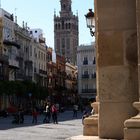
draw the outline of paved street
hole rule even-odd
[[[0,140],[64,140],[69,137],[82,134],[82,130],[81,117],[82,115],[79,111],[78,114],[78,118],[72,118],[72,111],[67,111],[63,113],[60,113],[58,119],[59,123],[57,124],[50,123],[48,124],[42,124],[44,116],[42,115],[38,117],[38,122],[36,125],[31,123],[32,121],[32,116],[25,116],[25,123],[23,124],[15,125],[17,124],[12,124],[11,122],[13,118],[13,117],[4,118],[0,118]]]

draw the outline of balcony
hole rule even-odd
[[[89,74],[84,74],[83,73],[82,78],[85,79],[89,78]]]
[[[82,89],[82,93],[96,93],[96,89]]]
[[[47,75],[47,71],[46,71],[39,69],[39,73],[42,74]]]
[[[20,46],[17,42],[4,39],[3,44],[10,46],[14,46],[18,48],[19,50]]]
[[[14,68],[19,68],[19,62],[15,60],[11,59],[9,59],[9,67]]]

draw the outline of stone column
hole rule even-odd
[[[134,102],[133,105],[139,112],[137,116],[133,117],[132,118],[125,121],[124,124],[125,128],[124,129],[124,139],[127,140],[140,140],[140,99],[139,102]],[[138,78],[139,94],[139,100],[140,98],[140,0],[136,0],[136,9],[137,25],[137,42],[138,46],[137,44],[138,48]]]
[[[91,105],[93,109],[94,107],[94,112],[95,110],[94,114],[84,119],[83,134],[85,136],[98,136],[98,102],[99,104],[98,99],[98,95],[96,98],[96,102],[93,102]]]
[[[138,99],[138,78],[137,55],[137,44],[136,21],[136,13],[135,15],[136,8],[136,4],[135,0],[95,0],[95,5],[97,12],[96,11],[97,26],[96,30],[97,34],[96,43],[97,41],[97,50],[96,48],[97,54],[97,90],[99,94],[99,137],[103,138],[118,139],[123,138],[124,121],[132,116],[137,113],[133,107],[132,108],[132,103]]]

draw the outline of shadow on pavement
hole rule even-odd
[[[43,120],[45,116],[44,115],[40,115],[38,116],[38,120],[37,124],[32,124],[32,116],[28,116],[30,115],[26,116],[25,114],[24,119],[24,123],[22,124],[12,124],[13,118],[13,116],[9,116],[6,118],[4,118],[0,117],[0,130],[4,130],[16,128],[21,127],[27,127],[34,126],[44,124],[46,123],[43,123]],[[58,116],[58,123],[60,122],[72,120],[81,119],[82,117],[82,113],[80,112],[78,112],[77,117],[73,117],[73,112],[71,111],[66,111],[62,113],[59,113]],[[71,125],[76,125],[74,124],[68,124]],[[51,121],[52,123],[52,118]],[[60,125],[59,123],[58,125]]]

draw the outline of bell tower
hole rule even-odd
[[[61,9],[60,14],[60,16],[66,16],[67,14],[67,16],[72,14],[71,7],[71,2],[72,4],[71,0],[60,0]]]
[[[74,64],[76,64],[76,58],[77,46],[79,46],[79,34],[78,16],[73,14],[71,6],[72,5],[72,1],[70,0],[60,0],[61,11],[60,12],[59,11],[60,15],[56,15],[56,12],[54,15],[54,44],[55,52],[60,55],[65,57],[68,61]]]

